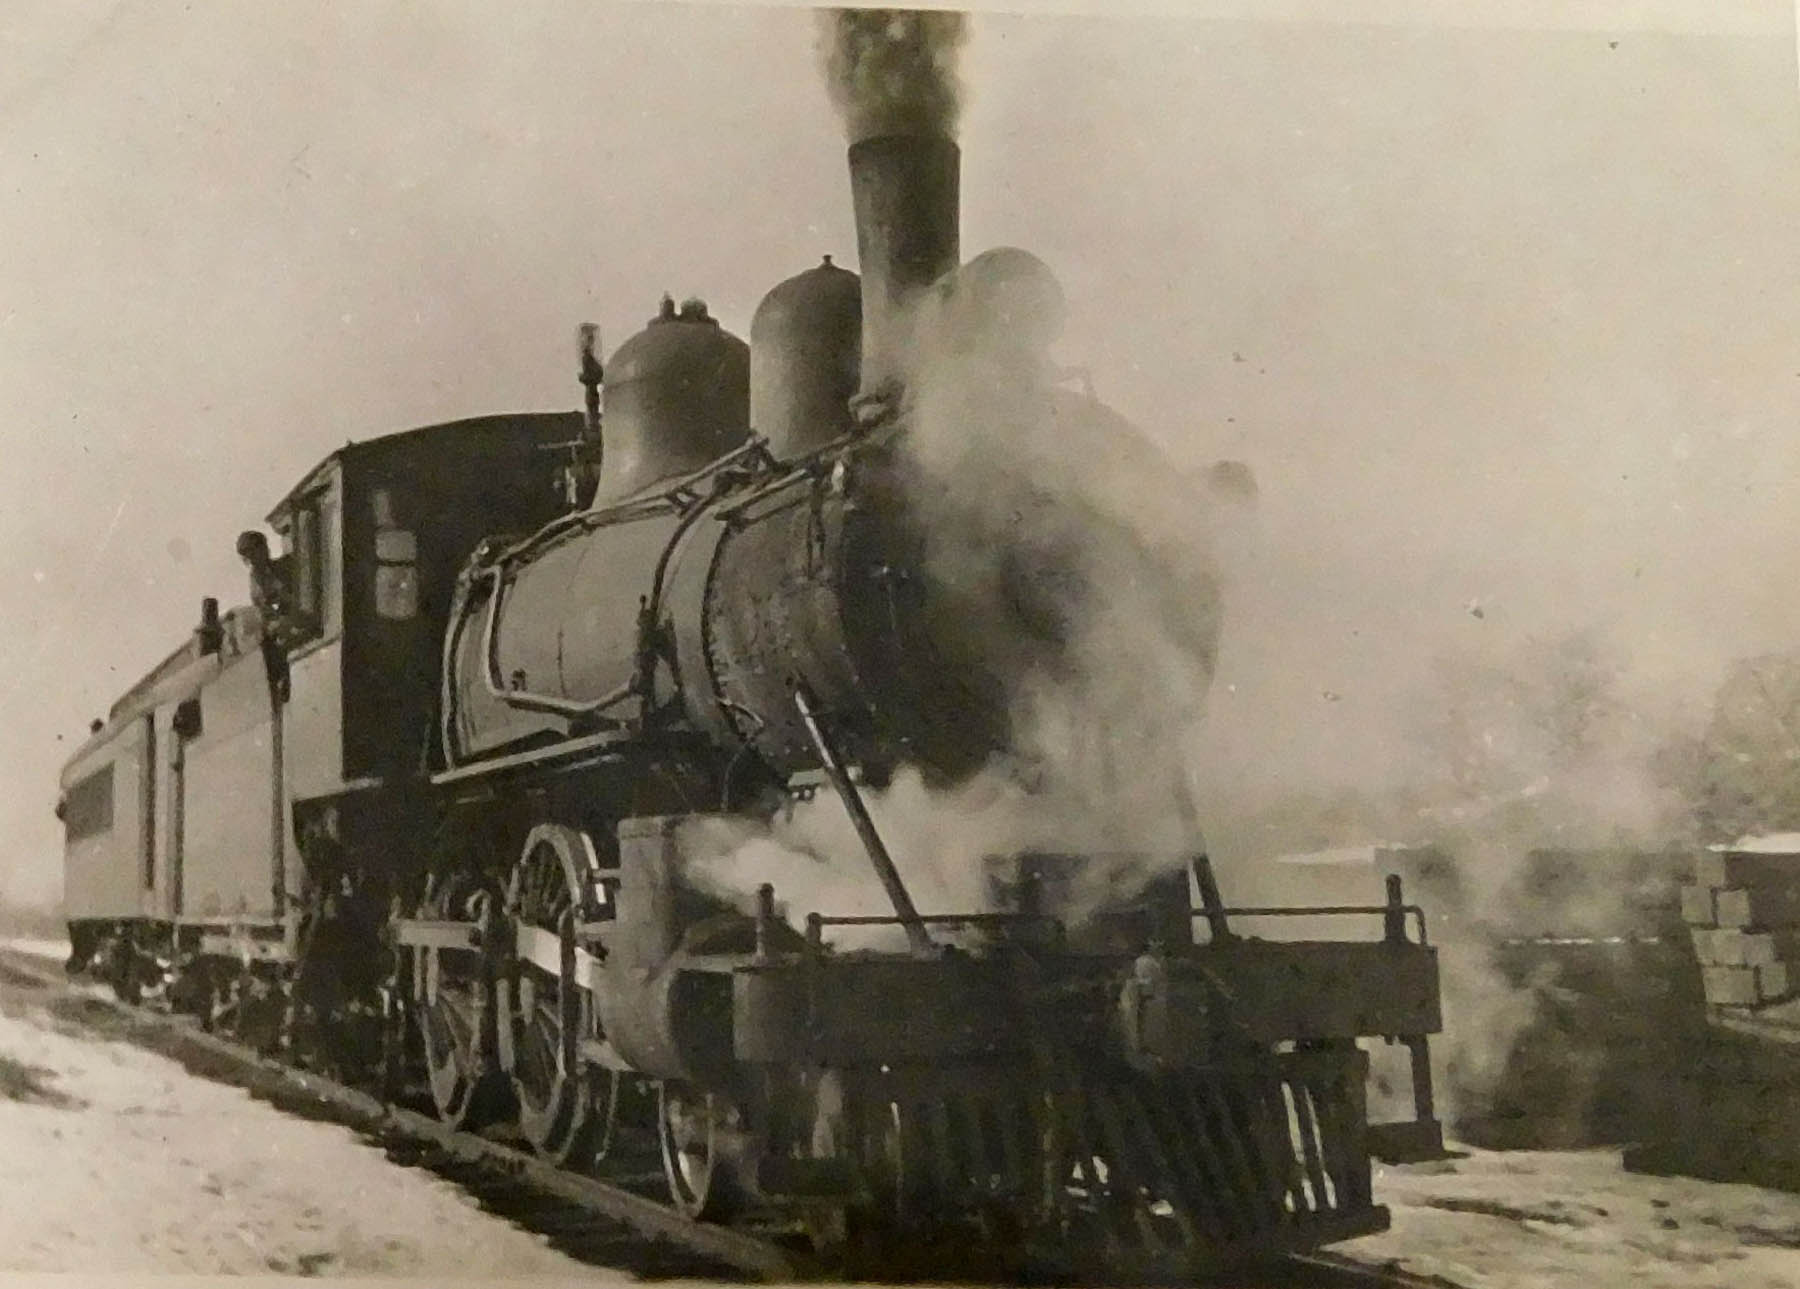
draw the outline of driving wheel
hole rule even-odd
[[[416,950],[425,991],[413,1007],[430,1094],[440,1119],[458,1129],[478,1127],[502,1113],[505,1089],[488,1058],[494,1002],[494,985],[479,950],[422,946]],[[422,919],[444,920],[447,910],[479,913],[489,895],[481,891],[466,902],[429,895],[417,915]]]
[[[616,1101],[615,1073],[585,1062],[580,1051],[581,1040],[596,1034],[593,996],[579,978],[590,959],[576,946],[575,929],[582,919],[585,876],[594,865],[591,842],[584,834],[562,825],[546,824],[533,828],[509,883],[506,907],[519,951],[512,1083],[517,1097],[521,1132],[540,1155],[562,1165],[580,1167],[595,1158]]]

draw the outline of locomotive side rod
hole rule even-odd
[[[794,691],[794,701],[806,729],[818,752],[823,766],[844,805],[902,925],[912,951],[918,956],[930,956],[936,948],[855,785],[818,719],[810,693],[804,684],[796,683]]]

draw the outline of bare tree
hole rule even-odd
[[[1800,831],[1800,655],[1769,655],[1741,661],[1731,669],[1716,696],[1711,719],[1702,738],[1666,750],[1664,768],[1693,806],[1707,838],[1726,841],[1751,832]]]

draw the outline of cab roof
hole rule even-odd
[[[583,425],[582,413],[571,411],[491,414],[413,428],[359,441],[351,440],[325,457],[293,486],[265,517],[272,524],[292,509],[298,500],[317,488],[339,463],[355,466],[388,466],[414,457],[422,460],[466,454],[486,441],[498,445],[524,436],[542,446],[578,439]]]

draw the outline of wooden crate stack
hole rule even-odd
[[[1768,853],[1723,849],[1701,852],[1694,862],[1694,883],[1681,889],[1682,916],[1690,929],[1701,968],[1705,999],[1712,1006],[1736,1009],[1755,1008],[1790,998],[1800,984],[1800,853]]]

